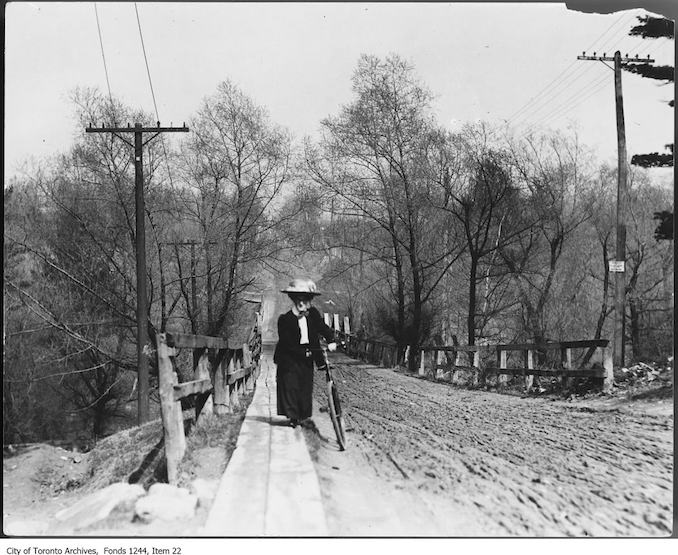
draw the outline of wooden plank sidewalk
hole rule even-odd
[[[283,425],[286,419],[276,415],[276,369],[273,360],[273,347],[277,338],[271,335],[277,333],[271,323],[277,317],[276,298],[266,296],[262,306],[264,323],[264,343],[261,361],[261,369],[252,401],[244,419],[235,450],[220,482],[216,497],[201,535],[215,537],[303,537],[328,535],[325,513],[322,504],[318,479],[301,429]]]

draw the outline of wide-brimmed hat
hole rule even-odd
[[[322,294],[317,291],[316,285],[311,279],[297,278],[290,282],[286,289],[280,291],[289,295],[296,295],[294,294],[302,295],[317,296]]]

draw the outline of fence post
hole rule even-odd
[[[236,382],[228,385],[230,405],[231,409],[234,410],[238,409],[240,405],[239,400],[238,391]],[[237,363],[234,351],[229,350],[230,357],[228,363],[227,379],[230,381],[230,375],[237,371]]]
[[[198,422],[198,418],[203,415],[208,416],[212,415],[214,411],[213,394],[209,393],[205,393],[197,396],[196,401],[196,425]],[[211,378],[211,365],[209,359],[209,350],[205,348],[199,359],[194,372],[194,378],[195,380]]]
[[[215,371],[213,386],[214,386],[214,410],[217,415],[222,415],[230,413],[229,388],[227,381],[227,365],[228,349],[221,349],[217,354],[219,362]]]
[[[507,351],[499,348],[499,369],[507,369]],[[506,374],[499,373],[497,377],[498,385],[505,385],[508,381],[508,375]]]
[[[561,348],[561,359],[563,368],[562,385],[562,389],[565,390],[572,386],[572,378],[568,376],[568,371],[572,370],[572,357],[571,348]]]
[[[605,376],[603,382],[603,390],[607,392],[611,391],[614,383],[613,362],[613,356],[612,349],[608,348],[603,348],[603,364],[605,371]]]
[[[421,349],[420,354],[420,361],[419,372],[419,376],[425,376],[425,351]]]
[[[236,381],[237,386],[239,398],[245,395],[246,393],[245,377],[242,377]],[[244,362],[242,356],[236,356],[236,371],[242,371],[244,368]]]
[[[479,385],[485,388],[487,383],[486,378],[486,374],[485,370],[482,365],[482,360],[480,356],[480,349],[474,353],[474,366],[476,366],[478,370],[478,377]]]
[[[243,348],[243,367],[249,368],[250,372],[245,379],[245,388],[246,392],[251,392],[254,388],[252,361],[251,353],[249,349],[249,345],[245,343],[242,348]]]
[[[480,352],[477,348],[473,353],[473,360],[472,364],[473,368],[473,387],[477,387],[480,385],[481,379],[480,356]]]
[[[180,401],[174,401],[174,386],[178,381],[170,355],[170,349],[167,344],[167,338],[165,333],[158,333],[157,338],[157,353],[159,377],[159,392],[161,404],[161,412],[163,424],[165,450],[167,465],[168,482],[175,485],[178,481],[178,466],[184,454],[186,447],[186,442],[184,433],[182,409]]]
[[[526,367],[529,371],[534,370],[534,356],[532,350],[528,350],[525,352],[526,356]],[[529,372],[525,377],[525,384],[526,392],[530,393],[533,387],[534,375]]]

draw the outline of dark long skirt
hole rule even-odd
[[[312,359],[306,359],[298,362],[288,362],[284,365],[279,365],[277,369],[277,411],[279,415],[287,416],[291,420],[301,421],[312,416],[313,364]]]

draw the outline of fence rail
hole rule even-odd
[[[472,381],[474,385],[485,384],[489,375],[496,375],[500,383],[505,383],[509,376],[520,376],[524,378],[526,391],[532,390],[534,376],[562,378],[563,387],[567,387],[573,378],[584,377],[599,380],[605,390],[610,390],[613,380],[612,353],[607,339],[595,339],[540,343],[526,343],[483,345],[455,345],[449,346],[427,345],[420,348],[418,375],[423,376],[432,375],[436,379],[446,379],[452,381],[456,371],[470,369],[473,374]],[[351,333],[348,316],[343,318],[343,331],[339,324],[339,315],[324,313],[325,322],[334,328],[338,337],[346,342],[348,355],[386,367],[395,367],[405,363],[402,359],[412,355],[408,351],[403,357],[399,355],[397,345],[361,337]],[[588,350],[590,355],[599,350],[601,363],[597,366],[575,366],[574,350]],[[549,367],[545,364],[538,364],[552,351],[560,352],[560,359],[556,367]],[[509,365],[509,353],[522,353],[520,364]],[[483,355],[496,355],[496,365],[483,363]],[[464,355],[468,356],[468,364],[464,364]]]
[[[225,338],[175,333],[160,333],[157,337],[157,352],[159,375],[159,388],[168,478],[170,485],[178,482],[178,467],[186,449],[186,440],[181,402],[185,398],[195,396],[196,403],[195,412],[196,423],[201,415],[213,413],[217,415],[228,414],[240,406],[240,396],[253,391],[260,369],[261,341],[261,315],[257,314],[247,342],[239,349],[232,349]],[[179,383],[176,365],[176,356],[181,348],[190,348],[194,350],[193,360],[197,360],[192,380]]]
[[[482,346],[429,346],[421,350],[419,374],[423,376],[427,373],[427,357],[430,362],[428,366],[435,378],[453,380],[455,371],[470,369],[473,373],[473,385],[485,384],[488,376],[497,375],[500,383],[505,383],[508,376],[522,376],[525,381],[525,387],[528,392],[532,389],[534,376],[551,377],[560,377],[564,388],[570,384],[570,378],[585,377],[601,380],[605,390],[611,387],[613,378],[612,369],[612,353],[608,347],[609,340],[600,340],[585,340],[544,343],[503,344]],[[601,351],[602,364],[597,367],[575,366],[573,353],[577,349],[592,349]],[[538,361],[544,359],[549,351],[560,351],[560,360],[557,367],[548,367],[543,363],[540,368]],[[481,354],[493,354],[497,357],[495,366],[483,364]],[[520,364],[509,365],[508,355],[512,352],[522,353]],[[462,353],[473,352],[473,362],[469,365],[462,364]],[[442,362],[440,355],[449,352],[456,354],[452,361],[447,357]]]

